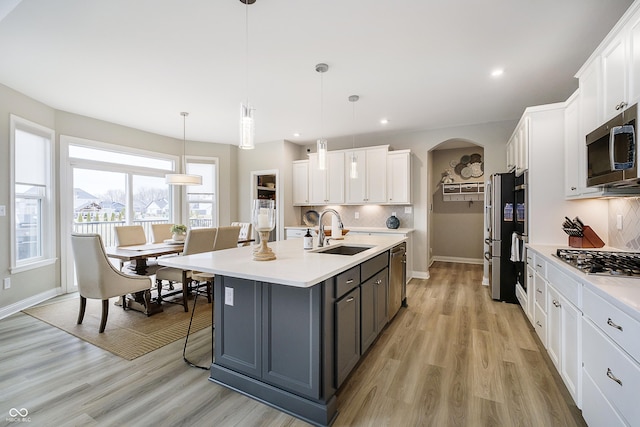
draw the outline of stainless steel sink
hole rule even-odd
[[[329,247],[314,250],[313,252],[324,254],[353,255],[362,252],[373,247],[374,246],[361,246],[339,245],[334,246],[327,246]]]

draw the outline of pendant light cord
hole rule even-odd
[[[245,29],[245,78],[246,100],[246,104],[247,108],[249,108],[248,73],[249,49],[249,1],[247,0],[245,2],[245,20],[246,24]]]

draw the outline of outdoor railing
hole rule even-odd
[[[115,227],[126,225],[125,221],[99,221],[91,222],[74,222],[74,232],[86,234],[93,233],[99,234],[102,238],[105,246],[116,246]],[[152,219],[148,220],[134,220],[134,225],[142,225],[148,240],[151,241],[152,234],[151,227],[152,224],[165,224],[170,222],[165,219]],[[212,227],[212,219],[193,218],[189,220],[189,228],[199,228]]]

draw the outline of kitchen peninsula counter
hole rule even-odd
[[[249,246],[186,256],[158,259],[161,265],[190,270],[214,273],[214,361],[211,366],[210,380],[288,413],[317,426],[329,426],[337,415],[336,392],[393,316],[389,284],[390,270],[397,271],[390,262],[392,249],[407,240],[399,235],[380,236],[354,235],[329,245],[371,246],[356,255],[323,254],[303,249],[301,239],[270,242],[269,246],[277,257],[272,261],[253,261],[252,256],[253,247]]]

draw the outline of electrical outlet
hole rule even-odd
[[[4,205],[0,205],[0,216],[6,216],[6,206]]]
[[[622,230],[623,228],[623,215],[621,214],[617,214],[616,222],[616,226],[617,230]]]
[[[354,218],[357,219],[359,219],[359,212],[355,212],[354,214]]]
[[[407,214],[411,214],[412,212],[412,207],[410,206],[408,206],[404,208],[404,213]]]
[[[11,281],[10,277],[7,277],[3,279],[3,287],[6,291],[6,289],[10,289],[11,285]]]

